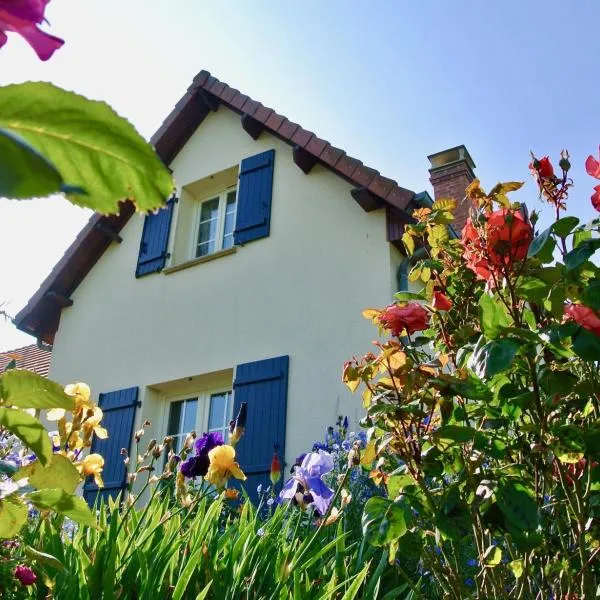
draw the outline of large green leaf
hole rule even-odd
[[[538,514],[533,492],[525,487],[522,483],[508,479],[502,479],[499,482],[495,492],[496,501],[500,509],[507,519],[511,522],[513,526],[520,530],[534,530],[538,523]]]
[[[552,231],[552,227],[550,227],[537,236],[532,242],[529,247],[528,252],[528,257],[533,257],[540,253],[548,241]]]
[[[470,442],[473,438],[475,434],[475,430],[471,427],[455,425],[448,425],[438,428],[432,435],[435,445],[443,451],[455,443],[463,443]]]
[[[12,478],[16,481],[28,477],[28,483],[38,489],[61,489],[68,493],[73,493],[80,481],[80,477],[79,473],[68,458],[59,454],[53,454],[48,464],[44,467],[39,461],[35,461],[19,470]]]
[[[392,501],[388,499],[379,497],[372,497],[366,503],[363,511],[362,522],[363,533],[367,541],[374,546],[382,546],[395,540],[403,536],[408,531],[408,522],[410,519],[410,511],[407,506],[402,503]]]
[[[52,446],[48,434],[46,430],[38,419],[19,409],[0,407],[0,426],[4,426],[34,452],[41,463],[46,466],[52,455]]]
[[[564,262],[567,270],[572,270],[578,267],[590,258],[600,247],[600,239],[587,239],[583,241],[565,256]]]
[[[470,376],[464,379],[448,375],[442,374],[434,379],[430,380],[430,383],[439,389],[443,393],[451,392],[454,395],[459,395],[465,398],[477,400],[491,400],[493,396],[491,390],[487,387],[483,381],[474,377]]]
[[[104,102],[94,101],[47,83],[27,83],[0,87],[0,126],[22,137],[56,166],[65,181],[86,190],[87,195],[69,195],[73,202],[104,214],[117,212],[119,200],[131,199],[141,211],[158,209],[173,191],[172,177],[153,150],[128,121],[120,117]]]
[[[572,336],[573,349],[577,355],[586,360],[594,362],[600,360],[600,336],[593,333],[582,327],[580,327]]]
[[[600,311],[600,281],[595,279],[594,279],[583,292],[581,299],[584,304],[589,307],[597,311]]]
[[[62,176],[54,165],[22,139],[8,131],[0,129],[0,197],[15,199],[26,199],[36,197],[44,197],[60,191],[63,184]]]
[[[9,497],[0,501],[0,538],[10,538],[15,536],[20,530],[27,519],[28,511],[27,506],[21,502],[19,498]]]
[[[560,219],[553,224],[552,229],[558,236],[563,238],[567,237],[572,230],[579,224],[579,218],[572,216],[568,216]]]
[[[505,307],[498,298],[483,293],[479,301],[481,323],[483,331],[487,338],[492,339],[498,335],[502,327],[507,327],[511,324]]]
[[[75,398],[65,393],[60,385],[48,379],[29,371],[20,369],[14,369],[3,373],[0,377],[0,388],[2,396],[6,404],[22,408],[46,409],[61,408],[72,411],[75,407]]]
[[[504,339],[492,340],[479,348],[472,358],[472,367],[476,375],[484,379],[488,379],[510,367],[521,345],[517,340],[505,338]]]
[[[80,497],[68,493],[61,489],[46,489],[33,492],[27,495],[27,499],[31,502],[38,508],[42,510],[51,510],[64,515],[70,518],[78,523],[92,527],[97,527],[96,519],[85,501]]]

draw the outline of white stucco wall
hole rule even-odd
[[[63,310],[55,342],[50,377],[60,382],[87,381],[95,394],[139,385],[142,406],[137,415],[138,423],[146,417],[154,423],[150,435],[162,436],[163,395],[177,388],[176,380],[188,390],[201,375],[234,368],[237,364],[288,354],[290,358],[286,450],[287,462],[324,436],[324,429],[339,414],[347,414],[355,424],[363,414],[359,396],[353,397],[340,381],[343,361],[368,351],[377,333],[360,314],[365,307],[388,304],[396,290],[397,251],[385,241],[385,210],[365,213],[350,195],[351,186],[319,165],[306,176],[292,161],[292,148],[264,132],[256,142],[242,129],[238,116],[222,107],[217,113],[210,114],[171,164],[179,188],[235,165],[243,158],[275,147],[275,165],[270,236],[239,248],[236,253],[169,274],[159,273],[136,279],[134,275],[144,217],[136,214],[122,231],[123,243],[112,245],[73,294],[74,305]]]

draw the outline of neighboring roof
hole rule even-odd
[[[12,360],[16,360],[16,368],[29,370],[45,377],[48,375],[51,358],[51,350],[39,347],[35,344],[0,353],[0,372],[3,372],[6,367]]]
[[[404,212],[415,195],[412,191],[400,187],[396,181],[389,179],[299,125],[215,78],[207,71],[202,70],[194,79],[192,84],[151,139],[157,153],[168,166],[197,128],[211,111],[217,110],[220,104],[242,115],[241,125],[255,140],[263,130],[292,145],[295,163],[308,174],[314,164],[321,164],[356,187],[352,191],[353,198],[367,211],[386,206]],[[118,234],[134,212],[133,204],[127,201],[122,203],[120,213],[114,217],[94,214],[28,303],[16,316],[14,322],[18,328],[52,344],[59,322],[61,309],[71,304],[70,296],[113,240],[120,241]]]

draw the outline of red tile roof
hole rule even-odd
[[[16,367],[20,369],[25,369],[36,373],[39,375],[46,377],[48,374],[51,358],[51,350],[41,348],[34,344],[31,345],[0,353],[0,372],[3,372],[7,365],[14,359],[16,359]]]
[[[283,116],[215,78],[207,71],[202,70],[194,79],[191,85],[151,139],[157,153],[165,164],[169,164],[209,113],[221,104],[247,118],[253,119],[256,125],[303,152],[313,161],[324,166],[356,187],[353,193],[357,201],[367,195],[369,200],[358,202],[367,210],[384,205],[405,211],[415,194],[380,174],[377,170],[367,167],[360,161]],[[126,201],[121,204],[120,214],[111,216],[93,215],[89,221],[27,304],[15,317],[15,323],[20,330],[34,335],[51,344],[58,327],[61,311],[70,296],[101,256],[134,212],[133,203]]]

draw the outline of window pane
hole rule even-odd
[[[201,213],[200,220],[201,222],[218,218],[218,214],[219,198],[215,198],[208,201],[202,203],[201,208]]]
[[[186,434],[190,432],[196,428],[196,423],[197,399],[190,399],[185,402],[183,425],[181,432],[182,434]]]
[[[199,245],[197,249],[197,252],[196,256],[199,257],[204,256],[206,255],[214,252],[215,246],[214,239],[213,241],[207,242]]]
[[[233,244],[233,234],[235,222],[236,210],[236,192],[233,190],[227,194],[227,199],[225,217],[223,232],[223,248],[230,248]]]
[[[216,238],[217,226],[217,220],[210,220],[200,224],[199,229],[198,243],[204,243],[202,242],[212,241]]]
[[[210,401],[209,422],[208,426],[209,430],[220,430],[223,428],[227,401],[226,394],[212,394]]]
[[[167,433],[169,435],[176,435],[180,433],[179,427],[181,420],[181,414],[183,405],[183,401],[176,402],[172,402],[170,405],[170,409],[168,426]]]

